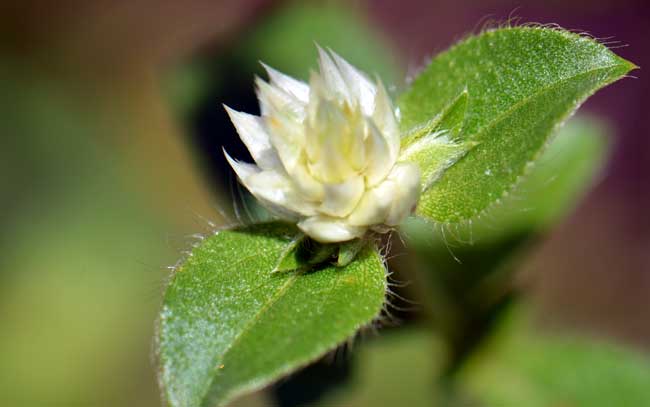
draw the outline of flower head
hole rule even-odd
[[[385,89],[379,80],[373,82],[337,54],[319,49],[320,73],[312,72],[308,84],[285,75],[267,66],[270,82],[256,78],[261,116],[255,116],[225,107],[232,121],[255,161],[256,165],[235,161],[226,152],[226,157],[245,187],[269,209],[283,218],[296,221],[299,228],[319,242],[341,242],[362,236],[368,229],[381,230],[398,225],[411,213],[420,193],[420,169],[415,163],[399,162],[400,136],[395,112]]]

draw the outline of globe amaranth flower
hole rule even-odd
[[[343,242],[361,236],[369,229],[383,231],[399,224],[412,212],[420,193],[420,169],[415,163],[400,162],[400,135],[395,111],[384,87],[379,80],[373,82],[337,54],[319,49],[320,74],[313,71],[308,84],[285,75],[265,65],[270,81],[255,79],[262,116],[256,116],[226,108],[234,125],[257,165],[235,161],[226,153],[226,157],[245,187],[268,208],[282,218],[293,220],[305,234],[320,242]]]

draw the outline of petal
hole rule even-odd
[[[306,135],[307,140],[305,147],[308,157],[310,172],[318,179],[327,183],[339,183],[357,174],[354,163],[349,160],[345,153],[346,148],[353,136],[347,118],[344,113],[336,103],[322,98],[317,103],[315,115],[307,122]]]
[[[235,172],[239,179],[243,181],[253,175],[260,172],[261,170],[257,165],[251,164],[238,161],[234,159],[229,155],[225,149],[222,149],[226,159]]]
[[[388,177],[388,180],[393,182],[396,187],[393,193],[393,203],[390,211],[384,223],[390,226],[396,226],[403,222],[406,218],[414,209],[419,197],[421,189],[420,186],[420,169],[415,163],[399,163],[395,165]]]
[[[397,155],[393,155],[391,147],[386,139],[372,121],[367,120],[367,130],[368,134],[366,140],[366,158],[367,166],[365,172],[366,180],[368,187],[374,186],[383,181],[388,174],[395,163]]]
[[[376,89],[374,84],[369,80],[365,74],[353,66],[340,56],[331,50],[329,50],[348,89],[351,94],[358,102],[365,116],[371,116],[374,109]]]
[[[336,94],[350,105],[352,105],[355,99],[352,96],[347,84],[337,66],[327,52],[317,45],[319,56],[319,62],[320,72],[324,82],[328,90]]]
[[[374,110],[372,113],[372,119],[375,124],[380,130],[382,134],[386,139],[390,149],[391,156],[395,157],[398,155],[400,147],[400,135],[394,109],[390,99],[382,83],[378,79],[377,84],[377,90],[374,103]]]
[[[300,159],[305,143],[305,138],[304,125],[290,116],[277,112],[273,112],[275,114],[263,117],[265,126],[269,135],[270,141],[277,153],[286,171],[290,173],[292,172]]]
[[[262,116],[271,116],[281,114],[289,116],[296,120],[302,121],[305,116],[305,104],[300,101],[296,97],[280,88],[272,85],[260,78],[256,76],[255,81],[257,89],[257,95],[260,105]]]
[[[308,117],[312,117],[315,113],[315,109],[317,106],[319,101],[323,99],[332,99],[333,97],[324,80],[322,76],[318,73],[314,71],[310,71],[309,84],[310,91],[309,95],[309,99],[308,112],[311,115]]]
[[[289,211],[297,213],[303,216],[311,216],[317,213],[313,204],[307,201],[295,191],[291,182],[286,176],[274,171],[263,171],[250,177],[244,182],[244,186],[255,196],[262,201],[267,202]]]
[[[283,174],[275,170],[260,171],[258,167],[251,164],[243,163],[237,161],[233,159],[224,150],[227,160],[238,176],[241,182],[254,196],[265,204],[269,204],[289,212],[289,214],[296,215],[311,216],[316,213],[314,205],[306,201],[294,190],[292,182]]]
[[[309,171],[306,156],[304,151],[298,161],[289,174],[296,187],[305,198],[311,201],[322,201],[325,195],[324,185],[313,177]]]
[[[292,95],[302,103],[307,104],[309,100],[309,86],[304,82],[291,77],[280,72],[263,63],[261,63],[271,80],[271,83],[279,88]]]
[[[366,228],[352,226],[341,219],[318,215],[308,218],[296,224],[300,229],[312,238],[323,243],[331,243],[347,241],[362,236],[365,232]]]
[[[365,142],[367,131],[366,119],[364,117],[359,106],[351,107],[346,105],[341,109],[346,117],[346,124],[340,133],[336,133],[340,136],[340,150],[351,167],[358,172],[362,172],[366,167],[366,151]]]
[[[348,217],[348,221],[351,225],[360,226],[368,226],[372,225],[383,224],[385,219],[388,217],[394,197],[396,186],[392,180],[386,180],[368,191],[366,191],[358,205]]]
[[[224,104],[224,106],[241,139],[244,143],[255,161],[261,168],[266,169],[278,168],[281,164],[278,156],[271,144],[261,118],[256,116],[234,110]]]
[[[311,84],[313,84],[310,103],[308,107],[308,117],[305,128],[305,150],[307,154],[309,171],[318,179],[326,183],[340,183],[351,177],[358,175],[366,167],[365,150],[365,121],[358,107],[352,107],[348,105],[341,105],[325,96],[321,78],[316,74],[312,74]]]
[[[325,192],[323,201],[319,209],[319,211],[328,215],[338,217],[346,217],[357,206],[364,192],[365,186],[363,177],[357,176],[348,179],[342,183],[334,184],[325,184],[324,188]]]

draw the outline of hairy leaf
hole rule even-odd
[[[303,273],[272,273],[281,256],[300,233],[293,227],[277,223],[220,231],[195,248],[185,264],[176,271],[166,291],[160,319],[158,352],[161,366],[161,381],[169,406],[203,406],[222,405],[241,393],[259,388],[309,362],[331,350],[377,316],[383,304],[386,283],[383,263],[375,248],[368,244],[347,267],[326,266]]]
[[[560,30],[528,27],[495,29],[469,38],[436,57],[399,100],[403,131],[407,132],[426,123],[466,88],[469,96],[461,138],[478,143],[472,150],[442,175],[421,198],[417,211],[419,215],[436,221],[451,223],[473,218],[504,196],[524,173],[527,166],[537,158],[555,128],[567,118],[587,97],[600,88],[622,77],[636,66],[612,53],[604,46],[591,39]]]

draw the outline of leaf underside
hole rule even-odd
[[[169,406],[205,406],[222,405],[241,393],[259,388],[313,360],[334,348],[378,315],[383,304],[386,286],[384,263],[372,244],[365,246],[354,262],[345,267],[326,265],[306,273],[272,273],[280,257],[299,233],[294,227],[279,222],[220,231],[195,248],[185,264],[176,271],[166,291],[159,325],[158,352],[161,368],[161,381]]]
[[[438,222],[451,223],[473,218],[503,197],[525,172],[527,166],[537,158],[553,132],[586,98],[602,87],[622,77],[635,66],[612,53],[604,46],[590,39],[564,31],[544,28],[518,27],[494,30],[469,38],[434,58],[430,65],[420,74],[398,102],[402,118],[401,123],[403,132],[407,133],[430,120],[466,88],[469,96],[460,138],[477,143],[468,153],[442,175],[422,196],[417,211],[418,215]]]

